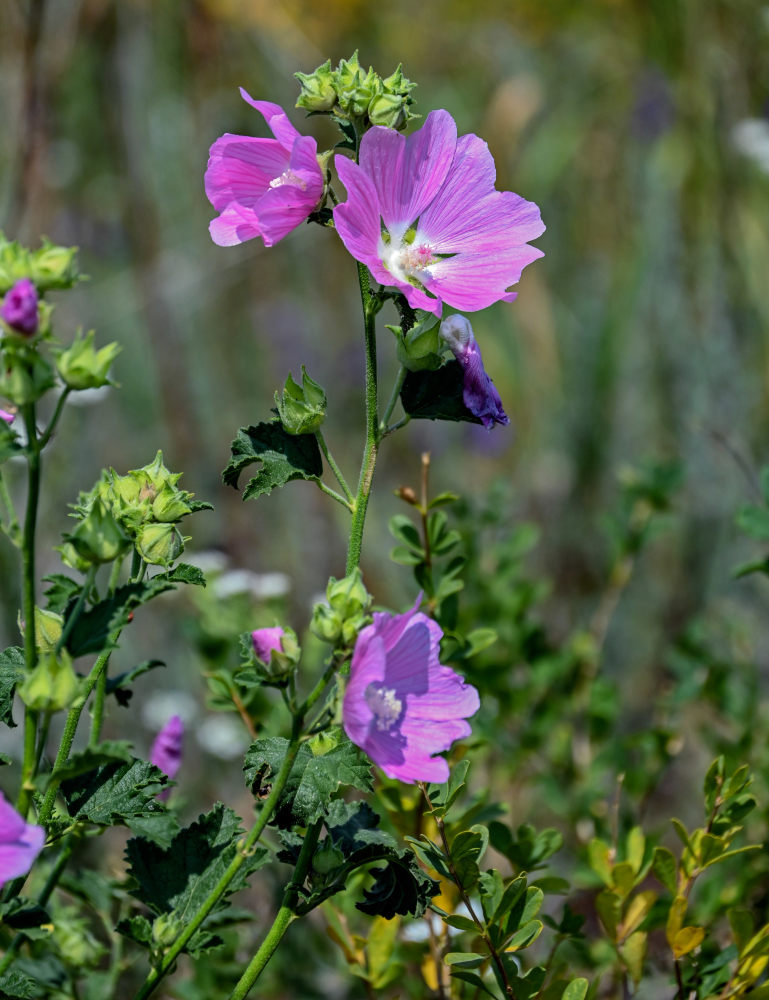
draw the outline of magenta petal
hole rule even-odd
[[[480,253],[465,253],[443,260],[432,269],[433,273],[427,287],[452,307],[465,311],[477,311],[500,300],[509,301],[507,288],[518,281],[525,266],[543,255],[542,251],[535,247],[525,244],[506,255],[497,257]]]
[[[209,223],[209,231],[214,242],[221,246],[230,246],[239,244],[260,235],[256,214],[247,210],[239,211],[236,205],[229,207]]]
[[[27,824],[21,815],[19,815],[0,792],[0,887],[8,881],[27,873],[42,849],[45,839],[45,830],[40,826]]]
[[[414,223],[440,190],[453,159],[457,138],[456,124],[448,112],[441,110],[431,112],[420,129],[407,138],[391,129],[376,127],[368,131],[361,142],[360,161],[362,169],[370,176],[377,191],[385,226],[400,237],[409,226]]]
[[[269,188],[271,180],[287,169],[290,156],[277,140],[225,134],[214,142],[211,148],[209,161],[204,180],[206,194],[216,211],[223,211],[232,200],[252,207]]]
[[[379,203],[373,183],[360,167],[345,156],[338,154],[335,158],[335,168],[348,193],[348,201],[335,207],[333,213],[335,226],[348,251],[358,260],[364,263],[379,263],[377,248],[381,232]]]
[[[255,630],[251,633],[255,654],[264,663],[269,663],[271,658],[271,654],[273,650],[280,652],[282,651],[282,638],[284,634],[284,629],[279,626],[275,627],[266,627]]]
[[[241,96],[245,101],[261,113],[274,136],[286,150],[290,150],[300,134],[290,121],[282,108],[278,105],[271,102],[254,100],[243,87],[239,88]]]
[[[418,603],[412,610],[402,615],[375,614],[373,624],[362,630],[356,642],[343,704],[343,721],[348,737],[360,747],[390,776],[405,781],[444,781],[449,776],[446,761],[433,755],[444,752],[458,739],[471,733],[466,717],[476,712],[480,704],[477,691],[452,670],[439,664],[440,627],[425,615],[417,611]]]
[[[158,734],[153,744],[150,755],[150,762],[161,770],[170,778],[174,778],[181,764],[182,756],[184,728],[183,721],[178,715],[173,715]]]

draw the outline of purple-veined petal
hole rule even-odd
[[[42,849],[45,840],[45,830],[40,826],[27,824],[0,792],[0,889],[7,881],[27,873]]]
[[[378,127],[370,129],[361,140],[360,166],[371,179],[377,192],[385,227],[399,240],[407,228],[415,222],[440,190],[453,160],[457,139],[456,124],[448,112],[440,110],[431,112],[420,129],[407,138],[394,130]]]
[[[543,255],[542,251],[525,243],[506,254],[461,253],[441,261],[431,269],[431,278],[426,282],[427,287],[452,307],[465,311],[477,311],[499,301],[512,301],[517,293],[505,291],[518,281],[525,266]]]
[[[209,225],[209,232],[214,242],[221,246],[230,246],[239,244],[260,235],[257,216],[254,212],[246,209],[240,211],[234,202],[224,210],[217,218],[213,219]]]
[[[287,151],[291,150],[293,144],[300,134],[290,121],[285,112],[280,106],[271,102],[254,100],[243,87],[239,88],[241,96],[245,101],[262,114],[268,126],[275,137]]]
[[[269,663],[272,651],[282,651],[282,640],[284,633],[284,629],[279,626],[274,627],[267,627],[254,630],[251,634],[254,650],[257,657],[264,663]]]
[[[339,154],[335,157],[335,168],[340,179],[348,193],[348,199],[345,203],[335,206],[333,213],[335,226],[348,251],[358,260],[369,265],[374,261],[381,268],[378,257],[377,248],[381,233],[380,210],[377,195],[372,181],[361,169],[346,156]]]
[[[223,211],[231,201],[237,201],[242,205],[252,207],[269,188],[271,180],[284,172],[289,164],[289,156],[278,141],[271,139],[225,134],[215,141],[211,148],[204,183],[207,197],[217,211]]]

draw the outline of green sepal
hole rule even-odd
[[[297,384],[289,372],[282,394],[275,393],[275,402],[283,429],[290,435],[312,434],[319,429],[325,418],[327,399],[324,389],[308,375],[306,369],[302,365],[302,385]]]
[[[231,446],[232,457],[222,474],[223,483],[237,489],[239,476],[244,469],[257,462],[262,465],[257,475],[250,479],[243,491],[243,500],[270,494],[273,489],[281,487],[290,481],[299,479],[319,482],[323,469],[321,452],[315,437],[309,434],[293,435],[287,433],[278,419],[245,428],[241,428]]]

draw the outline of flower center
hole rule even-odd
[[[402,713],[403,703],[401,699],[397,698],[395,689],[372,683],[367,686],[365,693],[365,701],[375,716],[377,729],[384,731],[391,729],[398,721]]]
[[[430,277],[429,268],[441,259],[429,244],[423,241],[417,242],[416,224],[407,230],[399,239],[393,239],[384,227],[379,245],[380,257],[384,265],[398,280],[421,286],[424,279]]]
[[[306,190],[308,184],[302,178],[289,168],[280,175],[271,180],[269,184],[270,188],[277,188],[285,185],[289,185],[300,188],[302,190]]]

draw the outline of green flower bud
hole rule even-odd
[[[330,112],[336,103],[337,97],[334,85],[334,75],[331,69],[331,63],[329,59],[327,62],[320,66],[312,74],[295,73],[294,75],[301,83],[301,93],[296,103],[296,108],[302,108],[310,112]]]
[[[331,837],[325,837],[316,850],[312,860],[312,868],[317,874],[326,875],[336,870],[344,863],[345,858],[343,853],[339,848],[335,846]]]
[[[78,525],[74,531],[64,536],[65,542],[70,542],[80,557],[91,563],[111,562],[121,554],[129,544],[129,539],[124,533],[119,523],[101,499],[96,499],[87,515]]]
[[[79,331],[73,344],[66,350],[57,352],[56,367],[63,381],[70,389],[77,390],[100,387],[109,384],[108,371],[122,347],[115,343],[109,344],[97,351],[93,347],[95,332],[90,330],[85,336]]]
[[[181,477],[181,473],[174,474],[164,465],[162,451],[158,450],[153,462],[138,470],[134,470],[128,474],[134,477],[146,487],[148,483],[158,492],[166,485],[174,486]]]
[[[2,372],[0,376],[0,394],[19,407],[36,401],[55,385],[54,373],[50,364],[28,343],[13,343],[10,338],[4,338],[3,343]]]
[[[362,614],[345,619],[342,626],[341,639],[343,645],[348,646],[353,645],[360,631],[367,623],[368,619],[366,615]]]
[[[149,523],[143,525],[138,531],[136,539],[136,549],[142,557],[148,564],[155,565],[168,566],[176,560],[184,549],[184,539],[176,527],[171,523]]]
[[[52,611],[35,607],[35,642],[39,653],[46,653],[54,650],[61,636],[63,629],[63,617]]]
[[[404,128],[409,118],[406,102],[400,95],[383,92],[374,96],[371,101],[368,108],[368,116],[371,124],[400,130]]]
[[[327,586],[326,596],[330,607],[338,613],[342,619],[362,614],[367,611],[370,606],[372,599],[363,583],[361,571],[356,567],[349,575],[338,580],[331,577]]]
[[[32,265],[29,251],[17,242],[6,240],[4,236],[0,231],[0,295],[4,295],[17,281],[30,275]]]
[[[78,695],[79,683],[73,668],[71,659],[66,650],[61,650],[58,655],[51,651],[43,654],[33,671],[29,673],[17,690],[18,695],[27,706],[33,710],[54,712],[69,708],[75,701]]]
[[[302,385],[300,386],[295,382],[291,374],[288,375],[281,398],[275,393],[275,401],[283,428],[287,433],[295,435],[313,433],[321,426],[324,421],[327,403],[326,395],[321,386],[309,377],[304,366],[302,366]]]
[[[187,514],[191,513],[192,508],[187,502],[188,494],[170,485],[166,484],[155,497],[152,503],[152,513],[155,520],[159,522],[173,522],[177,521]]]
[[[78,247],[65,247],[56,245],[44,238],[42,248],[30,254],[31,262],[30,275],[40,290],[71,288],[80,278],[77,260]]]
[[[163,950],[173,944],[183,929],[184,923],[175,913],[164,913],[156,917],[152,925],[152,938],[153,942],[159,949]]]
[[[333,645],[336,644],[342,633],[342,620],[338,614],[325,604],[315,604],[309,628],[312,633],[323,641]]]
[[[441,352],[445,344],[440,336],[439,319],[430,313],[426,313],[419,321],[404,334],[401,327],[388,326],[398,339],[397,350],[398,361],[410,371],[438,369],[442,362]]]

